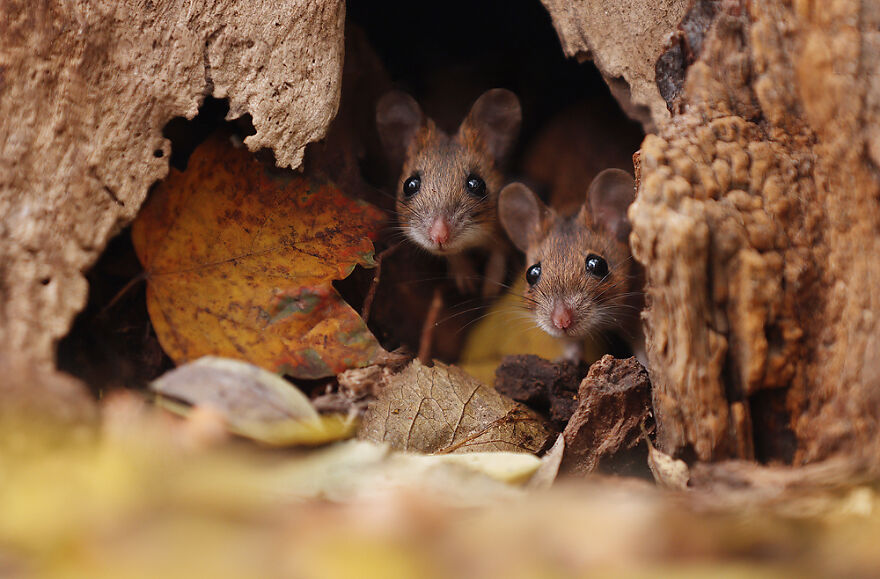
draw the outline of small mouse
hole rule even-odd
[[[515,94],[505,89],[492,89],[482,94],[475,102],[455,134],[449,135],[423,114],[417,102],[410,95],[397,91],[384,95],[377,104],[376,119],[380,138],[392,163],[402,168],[396,189],[397,207],[400,225],[408,238],[422,248],[447,259],[450,271],[460,291],[469,293],[475,289],[475,272],[467,252],[475,249],[489,252],[482,291],[484,296],[498,294],[505,272],[507,244],[497,222],[497,199],[504,181],[502,167],[517,137],[521,122],[521,107]]]
[[[634,354],[645,364],[644,339],[640,321],[643,300],[641,267],[632,258],[628,242],[630,227],[626,212],[635,195],[634,178],[621,169],[606,169],[598,174],[590,185],[584,203],[573,212],[562,214],[547,206],[524,184],[517,182],[507,185],[499,196],[499,220],[515,246],[526,253],[526,288],[524,296],[528,309],[534,313],[536,324],[549,334],[566,341],[565,358],[580,360],[583,339],[603,332],[614,331],[627,340]]]

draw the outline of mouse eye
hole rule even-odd
[[[405,181],[403,185],[403,194],[405,198],[411,197],[420,191],[421,183],[420,176],[417,174],[412,176]]]
[[[607,262],[601,257],[595,254],[589,254],[586,258],[585,262],[586,264],[586,269],[589,274],[597,278],[602,279],[606,277],[609,271]]]
[[[482,178],[476,175],[472,174],[467,177],[466,186],[467,191],[470,195],[481,198],[486,195],[486,185]]]
[[[526,272],[526,280],[530,286],[533,286],[539,281],[541,273],[541,266],[540,262],[529,267]]]

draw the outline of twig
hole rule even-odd
[[[523,416],[515,416],[521,413],[515,409],[503,416],[489,423],[485,428],[466,437],[459,442],[443,448],[435,452],[435,454],[449,454],[460,448],[465,446],[482,436],[494,428],[508,423],[527,422],[536,422],[536,419],[527,415]],[[492,441],[483,441],[484,444]]]
[[[385,249],[376,255],[376,266],[373,278],[369,289],[363,304],[361,315],[365,323],[369,321],[372,306],[380,280],[382,264],[382,260],[390,255],[400,247],[401,241]]]
[[[133,278],[122,287],[114,296],[100,311],[98,315],[101,317],[106,315],[111,308],[127,293],[138,283],[147,279],[146,272],[141,272],[140,274]]]
[[[435,287],[433,296],[423,327],[420,340],[419,355],[419,359],[422,364],[428,365],[431,361],[431,353],[435,327],[436,327],[439,313],[443,306],[443,299],[440,287]]]

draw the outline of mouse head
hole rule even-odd
[[[528,309],[534,311],[537,325],[553,336],[580,339],[596,332],[618,326],[622,317],[628,314],[626,300],[631,289],[634,268],[628,243],[630,228],[626,212],[634,197],[634,181],[630,175],[618,169],[607,169],[599,174],[590,185],[586,201],[576,214],[561,217],[545,205],[530,189],[521,183],[512,183],[502,190],[499,200],[499,218],[510,239],[527,257],[525,297]]]
[[[496,215],[497,195],[503,183],[501,167],[517,136],[521,120],[521,111],[518,98],[506,89],[492,89],[479,96],[455,135],[447,135],[425,116],[414,99],[400,91],[387,94],[377,104],[377,125],[382,142],[391,160],[403,168],[397,185],[397,207],[400,223],[409,238],[432,253],[446,255],[485,245],[492,237]]]

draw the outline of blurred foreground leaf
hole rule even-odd
[[[197,407],[208,408],[219,414],[232,432],[267,444],[280,446],[321,444],[353,435],[356,424],[339,416],[320,416],[305,395],[296,387],[277,375],[245,362],[210,356],[182,366],[165,374],[150,385],[153,390],[174,400],[160,399],[160,404],[170,410],[186,416],[190,407],[173,402],[180,400]]]
[[[509,466],[477,469],[454,461],[480,455],[417,456],[392,451],[386,446],[354,440],[308,451],[259,451],[251,445],[212,446],[198,452],[180,441],[174,425],[182,422],[141,403],[106,414],[103,437],[90,443],[55,446],[41,452],[0,454],[0,576],[26,579],[54,577],[100,579],[203,577],[221,578],[282,577],[559,577],[596,575],[644,577],[673,576],[873,576],[880,563],[880,504],[874,487],[806,487],[800,469],[769,469],[735,462],[737,488],[723,496],[698,486],[684,493],[659,490],[647,482],[615,477],[562,482],[535,494],[484,474],[526,472],[539,462],[533,455],[517,454]],[[751,467],[753,484],[775,483],[772,495],[740,483]],[[818,473],[839,482],[840,465],[830,464]],[[20,436],[34,438],[33,425],[17,425]],[[716,472],[715,482],[731,480],[731,472]],[[778,494],[781,479],[792,492]]]
[[[252,154],[217,135],[196,148],[184,173],[172,169],[169,177],[156,188],[132,225],[132,239],[148,279],[147,306],[162,348],[178,364],[211,354],[245,360],[270,370],[305,378],[323,377],[371,363],[381,348],[360,317],[338,294],[330,282],[347,277],[356,265],[373,265],[372,239],[382,223],[381,211],[346,197],[331,185],[315,183],[300,175],[285,177],[270,176]]]

